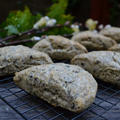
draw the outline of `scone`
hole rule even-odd
[[[88,51],[99,50],[106,50],[116,44],[116,42],[110,38],[104,36],[100,34],[91,32],[89,31],[84,31],[86,32],[81,32],[76,35],[72,37],[72,41],[74,41],[78,42],[86,47]]]
[[[95,80],[92,75],[78,66],[65,64],[61,63],[57,63],[55,64],[51,64],[36,66],[32,67],[17,73],[16,74],[14,78],[14,82],[21,88],[33,95],[35,95],[53,105],[54,106],[56,106],[64,108],[74,112],[78,112],[82,111],[90,106],[93,102],[95,98],[97,89],[97,84]]]
[[[108,51],[93,51],[95,52],[91,52],[86,54],[78,55],[73,58],[71,62],[72,64],[80,66],[91,73],[94,77],[106,82],[118,85],[120,88],[120,53],[116,52]]]
[[[112,47],[107,50],[112,51],[120,52],[120,44],[117,44]]]
[[[101,34],[105,36],[109,37],[113,39],[118,43],[120,43],[120,28],[116,27],[111,27],[109,28],[104,28],[104,29],[100,31],[100,35]]]
[[[35,65],[48,64],[53,63],[50,57],[46,54],[32,49],[21,45],[17,45],[19,46],[12,46],[4,47],[0,48],[0,76],[4,76],[13,75],[14,73],[22,70]]]
[[[79,54],[86,53],[87,51],[87,49],[85,47],[78,43],[73,41],[71,41],[68,39],[61,36],[47,36],[49,37],[40,41],[34,45],[33,49],[43,52],[47,53],[52,59],[57,60],[71,60],[74,56]]]

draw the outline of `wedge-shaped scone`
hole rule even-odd
[[[112,47],[107,50],[112,51],[120,52],[120,44],[117,44]]]
[[[94,51],[96,52],[91,52],[86,54],[78,55],[73,58],[71,62],[73,64],[78,65],[82,67],[86,70],[90,72],[94,77],[106,82],[107,82],[118,85],[119,87],[120,85],[120,53],[116,52],[108,51]]]
[[[73,35],[72,41],[76,41],[85,46],[89,51],[96,50],[106,50],[116,44],[116,42],[110,38],[104,36],[100,34],[88,31],[84,31],[86,32],[81,32],[74,36]]]
[[[116,27],[111,27],[109,28],[104,28],[104,29],[100,31],[100,35],[101,34],[105,36],[109,37],[113,39],[118,43],[120,43],[120,28]]]
[[[17,45],[19,46],[12,46],[4,47],[0,48],[0,76],[3,76],[12,75],[16,72],[20,71],[29,67],[36,65],[46,64],[53,63],[49,56],[46,54],[32,49],[21,45]]]
[[[36,66],[32,67],[17,73],[16,74],[14,78],[14,81],[18,86],[26,91],[31,94],[34,95],[38,96],[38,97],[43,99],[49,103],[55,106],[63,107],[64,108],[74,112],[79,112],[89,107],[93,102],[96,95],[97,88],[97,84],[95,80],[90,73],[89,73],[78,66],[65,64],[61,63],[55,63],[57,64],[52,64]]]
[[[71,41],[68,39],[61,36],[48,36],[48,38],[42,40],[35,44],[36,45],[32,48],[39,51],[44,52],[50,55],[51,58],[57,60],[71,60],[74,56],[82,53],[86,53],[87,51],[87,49],[82,45],[76,42],[72,41]]]

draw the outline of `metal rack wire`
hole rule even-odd
[[[10,78],[7,78],[5,79],[10,81],[8,82],[0,82],[0,103],[7,105],[7,109],[9,107],[14,113],[11,118],[14,117],[15,116],[14,120],[119,120],[120,118],[120,90],[108,84],[104,83],[99,83],[99,87],[98,89],[97,96],[94,103],[86,110],[80,113],[73,113],[68,111],[61,108],[56,108],[52,106],[46,102],[36,97],[30,95],[23,90],[17,87],[12,80],[11,76]],[[0,119],[1,120],[4,115],[1,115],[2,114],[0,111]],[[8,118],[10,118],[9,116],[10,114],[9,112]]]

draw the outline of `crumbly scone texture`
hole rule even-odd
[[[21,45],[17,45],[19,46],[12,46],[4,47],[0,48],[0,76],[5,76],[12,75],[16,72],[20,71],[29,67],[36,65],[46,64],[53,63],[50,57],[46,54],[32,49]]]
[[[116,41],[118,43],[120,43],[120,28],[116,27],[111,27],[109,28],[104,28],[104,29],[100,31],[100,35],[101,34],[105,36],[109,37]]]
[[[89,31],[84,31],[86,32],[81,32],[76,35],[72,37],[72,41],[76,41],[85,46],[89,51],[96,50],[106,50],[116,44],[116,41],[111,39],[111,38],[106,37],[100,34],[91,32]]]
[[[117,44],[112,47],[107,50],[112,51],[120,52],[120,44]]]
[[[95,98],[97,89],[97,84],[95,80],[92,75],[80,67],[78,66],[65,64],[63,63],[56,63],[52,64],[36,66],[29,68],[17,73],[16,74],[14,78],[14,82],[21,88],[33,95],[35,95],[53,105],[54,106],[58,106],[69,110],[75,112],[79,112],[89,107],[93,102]]]
[[[51,35],[52,36],[48,36],[47,38],[40,41],[34,45],[33,49],[43,52],[47,53],[52,59],[59,60],[71,60],[74,56],[82,53],[86,53],[87,51],[87,49],[82,45],[76,42],[70,40],[61,36],[57,36]]]
[[[95,52],[90,52],[86,54],[78,55],[73,58],[71,62],[72,64],[81,66],[83,68],[91,73],[94,77],[106,82],[107,82],[118,85],[120,88],[120,53],[111,51],[93,51]]]

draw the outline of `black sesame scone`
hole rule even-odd
[[[61,63],[53,63],[55,64],[51,64],[36,66],[29,68],[15,74],[14,81],[18,86],[26,91],[32,95],[35,95],[53,105],[53,106],[65,108],[66,109],[74,112],[78,112],[82,111],[90,106],[93,102],[95,98],[97,89],[97,84],[95,80],[92,75],[80,67],[78,66]]]
[[[95,52],[90,52],[86,54],[78,55],[73,58],[71,62],[72,64],[80,66],[92,74],[94,77],[99,79],[100,80],[110,83],[118,85],[120,88],[120,53],[111,51],[93,51]]]
[[[104,28],[104,29],[100,31],[100,35],[101,34],[105,36],[109,37],[113,39],[118,43],[120,43],[120,28],[116,27],[111,27],[109,28]]]
[[[53,63],[50,57],[46,54],[32,49],[21,45],[17,45],[19,46],[12,46],[4,47],[0,48],[0,76],[4,76],[13,75],[14,73],[22,70],[35,65],[48,64]]]
[[[86,32],[81,32],[72,37],[72,41],[74,41],[78,42],[83,45],[89,50],[87,51],[100,50],[106,50],[116,44],[116,41],[111,39],[111,38],[106,37],[100,34],[89,31],[84,31]]]
[[[120,44],[117,44],[112,47],[107,50],[112,51],[120,52]]]
[[[51,35],[52,36],[48,36],[47,38],[40,41],[34,45],[33,49],[43,52],[47,53],[52,59],[59,60],[71,60],[74,56],[82,53],[86,53],[87,51],[87,49],[82,45],[76,42],[72,41],[71,41],[68,39],[61,36],[57,36]]]

